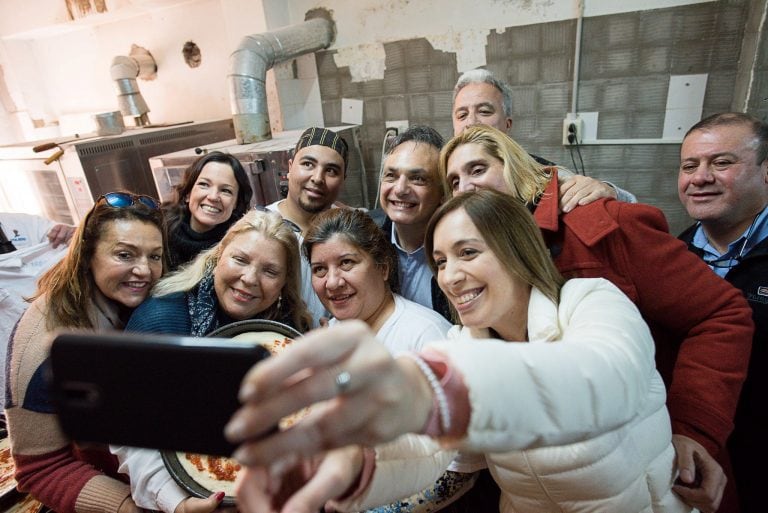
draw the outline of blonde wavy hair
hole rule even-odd
[[[278,242],[283,248],[287,257],[287,266],[286,281],[281,291],[281,299],[262,314],[265,319],[278,320],[288,314],[299,331],[306,331],[311,328],[312,318],[301,296],[300,289],[300,258],[298,241],[292,230],[277,213],[259,210],[250,210],[244,216],[231,226],[221,241],[213,247],[200,253],[195,259],[175,272],[160,280],[151,291],[154,297],[164,296],[178,292],[187,292],[193,289],[204,277],[210,269],[215,269],[225,248],[237,235],[254,230],[261,234],[266,238]]]
[[[446,185],[447,191],[453,191],[453,187],[447,180],[447,163],[452,153],[461,145],[473,143],[479,145],[490,155],[503,163],[503,179],[508,188],[507,193],[526,204],[536,204],[543,194],[552,176],[549,168],[538,163],[517,143],[506,134],[493,127],[485,125],[474,125],[467,128],[446,143],[440,154],[439,164],[440,174]]]

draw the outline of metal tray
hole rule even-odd
[[[293,339],[301,337],[301,333],[289,326],[279,322],[267,320],[245,320],[229,324],[211,332],[207,337],[212,338],[232,338],[251,333],[275,333],[287,338]],[[210,490],[199,483],[185,470],[179,459],[185,453],[178,453],[174,451],[160,451],[164,463],[171,476],[180,486],[194,497],[206,498],[218,490]],[[231,496],[225,496],[222,505],[227,506],[235,506],[235,498]]]

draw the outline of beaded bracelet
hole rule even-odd
[[[451,426],[451,416],[447,396],[442,385],[432,369],[420,356],[412,352],[405,352],[400,355],[405,356],[415,362],[427,380],[433,392],[438,412],[443,433],[449,433]]]

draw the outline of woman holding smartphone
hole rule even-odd
[[[431,219],[425,238],[426,255],[440,287],[460,316],[462,326],[453,327],[446,342],[430,344],[420,352],[392,359],[366,327],[349,323],[307,336],[305,342],[254,368],[244,381],[239,398],[247,404],[228,425],[229,440],[243,444],[234,455],[250,467],[238,491],[241,511],[265,513],[275,511],[310,512],[327,503],[341,511],[359,511],[420,489],[437,477],[453,459],[466,466],[487,465],[501,490],[500,512],[597,511],[673,513],[691,511],[671,489],[677,472],[663,382],[655,369],[651,333],[633,303],[612,284],[602,279],[563,279],[554,266],[528,209],[511,197],[491,190],[457,196],[442,206]],[[293,409],[321,401],[311,418],[282,433],[266,435],[270,423]],[[315,455],[308,473],[301,456]],[[303,486],[294,486],[297,471],[303,471]],[[336,378],[343,372],[349,378],[342,388]]]
[[[274,320],[288,325],[303,333],[311,327],[311,318],[300,296],[300,267],[298,244],[291,228],[286,225],[277,213],[252,209],[231,227],[218,245],[202,253],[186,266],[158,282],[151,295],[133,314],[125,331],[187,335],[202,337],[221,327],[237,321],[252,319]],[[215,509],[224,497],[224,492],[213,493],[208,499],[194,498],[176,484],[166,469],[158,451],[128,447],[111,447],[120,460],[120,471],[129,474],[134,501],[143,508],[171,513],[206,513]]]
[[[164,269],[164,220],[158,204],[153,198],[114,191],[99,198],[75,231],[67,255],[41,277],[32,302],[16,326],[9,344],[6,412],[19,490],[30,494],[50,508],[60,513],[140,513],[130,496],[129,486],[117,471],[117,463],[106,447],[77,445],[61,432],[54,412],[46,378],[50,345],[54,331],[65,329],[102,330],[122,330],[131,313],[148,295]]]

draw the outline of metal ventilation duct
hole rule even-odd
[[[157,68],[156,64],[150,53],[143,48],[133,45],[130,56],[114,56],[110,69],[110,74],[115,83],[118,96],[118,102],[120,110],[123,116],[133,116],[137,126],[149,125],[148,115],[149,109],[140,91],[136,78],[154,79]]]
[[[322,9],[317,9],[307,13],[307,20],[303,23],[292,25],[269,32],[244,37],[239,46],[230,56],[230,72],[227,78],[236,137],[239,144],[248,144],[272,138],[269,120],[265,82],[266,72],[276,64],[304,54],[327,48],[333,41],[335,34],[335,25],[328,12]]]

